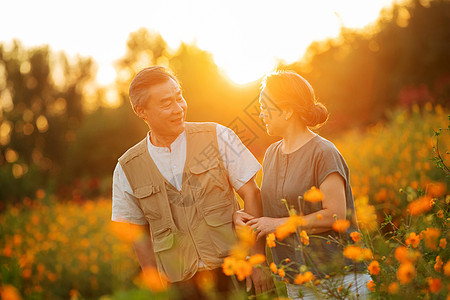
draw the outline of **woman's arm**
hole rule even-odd
[[[329,231],[335,221],[334,214],[337,219],[346,219],[346,207],[345,184],[343,177],[339,173],[335,172],[328,175],[322,183],[319,188],[322,192],[324,196],[322,203],[322,209],[316,212],[301,217],[308,223],[301,229],[306,231],[309,234],[315,234]],[[283,224],[287,221],[288,217],[282,218],[276,218],[264,217],[256,218],[244,213],[236,213],[234,219],[235,223],[244,223],[254,229],[257,234],[258,239],[270,233],[275,231],[277,227]],[[317,218],[319,214],[321,217]]]
[[[328,175],[319,187],[324,196],[322,203],[322,209],[316,212],[302,216],[307,222],[304,229],[308,234],[312,234],[324,232],[330,230],[335,220],[334,216],[336,215],[337,219],[346,219],[346,205],[345,182],[342,176],[339,173],[335,172]],[[321,217],[317,218],[319,214]]]

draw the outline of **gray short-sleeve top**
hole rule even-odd
[[[261,194],[264,212],[264,216],[278,218],[289,216],[289,212],[281,199],[286,199],[289,207],[294,207],[299,214],[304,215],[310,214],[322,209],[322,202],[312,203],[298,198],[313,186],[319,187],[328,175],[335,172],[339,173],[345,181],[345,186],[347,218],[351,223],[348,233],[357,230],[357,225],[353,198],[349,180],[349,170],[344,159],[334,144],[319,135],[315,135],[311,140],[294,152],[286,154],[281,151],[282,140],[271,144],[266,152],[263,163],[263,178],[261,188]],[[342,249],[335,243],[319,237],[338,236],[336,232],[331,230],[326,232],[310,236],[310,244],[301,250],[295,249],[299,244],[298,237],[294,234],[282,241],[288,246],[278,245],[272,249],[273,259],[276,264],[283,263],[284,259],[289,258],[295,268],[306,264],[315,275],[320,277],[333,271],[332,264],[341,261],[346,264],[350,263],[342,257]]]

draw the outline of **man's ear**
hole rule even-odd
[[[143,119],[146,119],[144,118],[145,116],[145,109],[140,105],[136,105],[135,107],[135,111],[138,116]]]

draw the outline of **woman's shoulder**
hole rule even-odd
[[[267,148],[264,156],[264,160],[265,160],[270,157],[274,155],[276,155],[276,153],[279,149],[281,145],[282,140],[280,140],[273,143]]]
[[[327,152],[331,151],[332,152],[339,152],[336,146],[332,142],[325,138],[319,135],[317,135],[314,139],[314,144],[316,148],[320,151]]]

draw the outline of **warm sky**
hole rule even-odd
[[[0,31],[0,42],[9,42],[16,37],[26,46],[49,44],[54,51],[63,50],[70,55],[80,54],[84,56],[92,56],[99,64],[98,80],[102,85],[112,81],[115,75],[112,65],[113,61],[124,55],[128,35],[142,27],[160,32],[171,48],[176,49],[181,41],[189,43],[196,42],[197,46],[212,53],[216,64],[227,73],[232,80],[238,83],[246,83],[257,79],[265,73],[271,71],[280,59],[290,63],[301,58],[306,48],[312,41],[337,36],[341,26],[360,28],[375,20],[383,7],[388,6],[393,0],[262,0],[158,0],[129,0],[125,1],[105,0],[2,0],[1,4]]]

